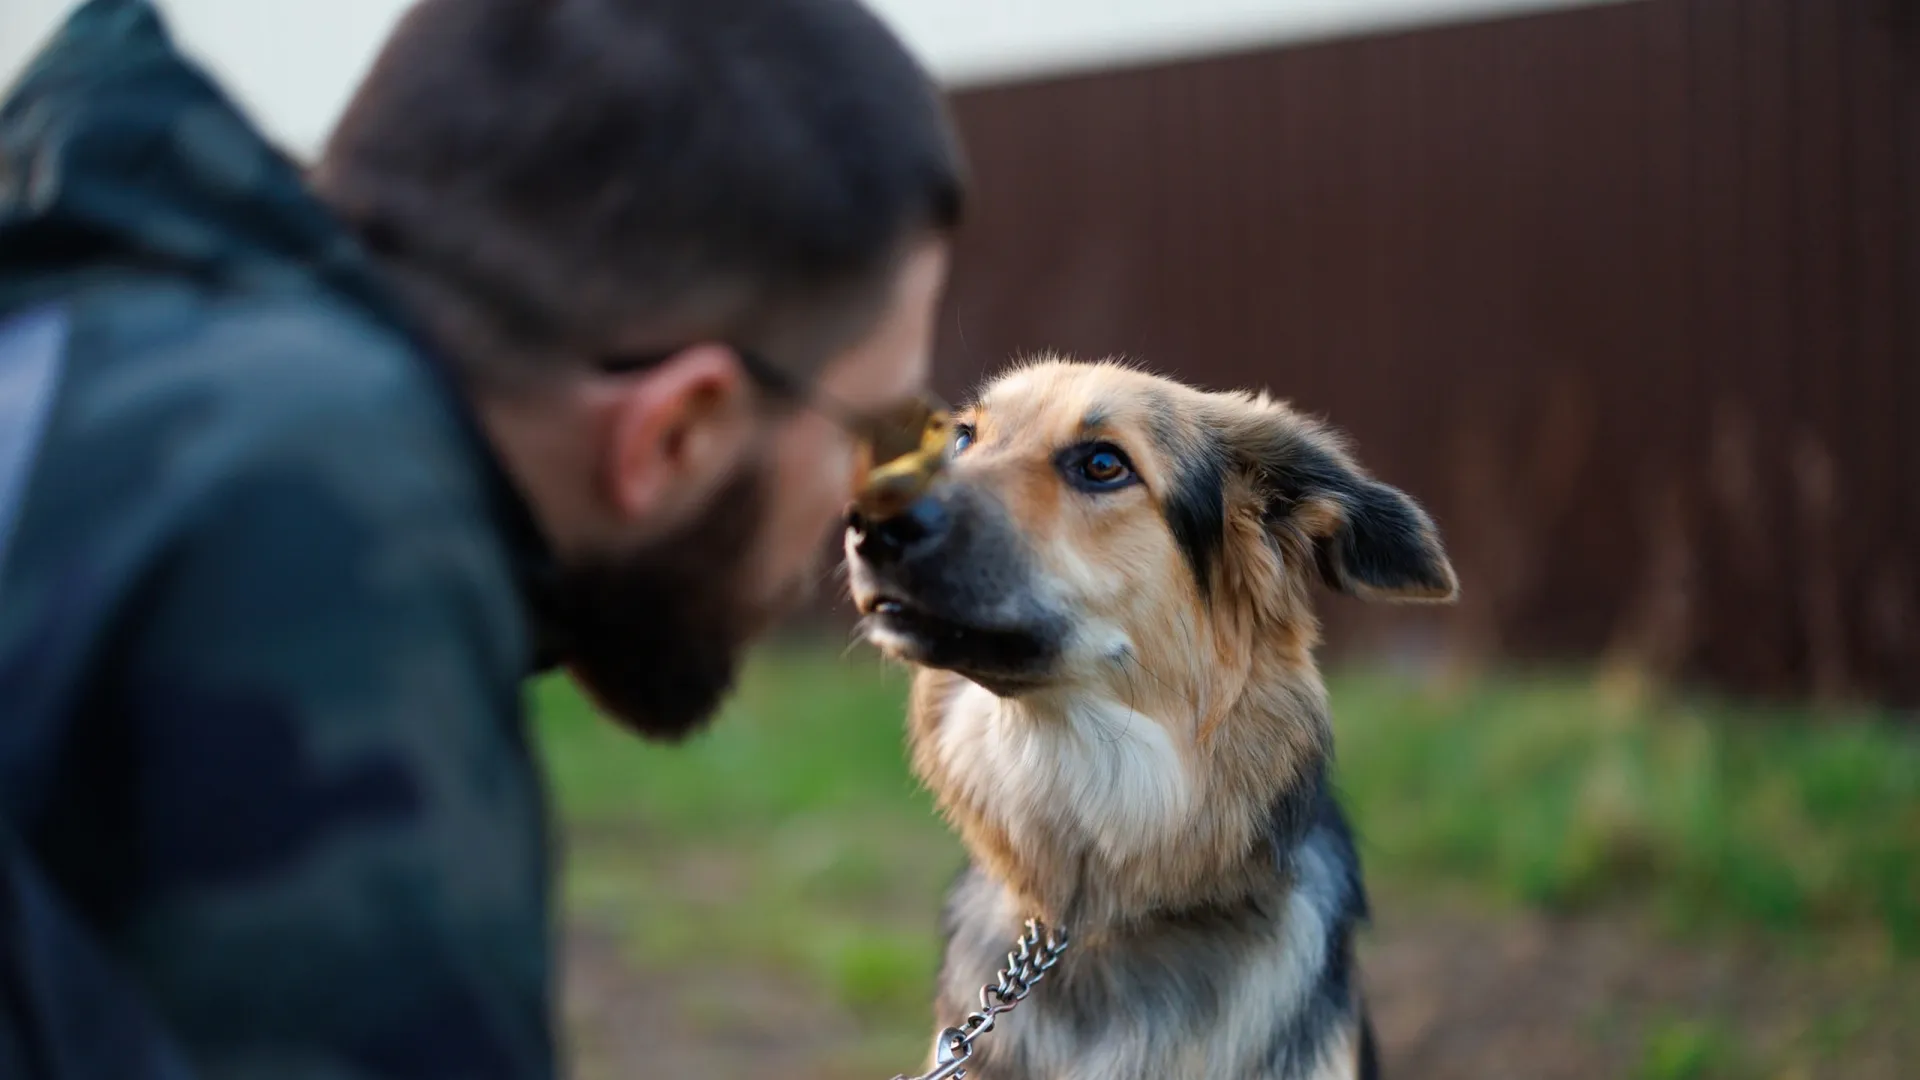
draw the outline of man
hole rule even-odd
[[[307,182],[171,44],[156,12],[139,0],[91,0],[38,56],[0,112],[0,1077],[522,1078],[553,1075],[549,845],[518,683],[533,669],[564,663],[615,719],[667,739],[698,727],[727,690],[738,650],[798,593],[891,417],[915,414],[962,185],[958,151],[934,88],[892,35],[851,0],[425,0],[390,40]]]

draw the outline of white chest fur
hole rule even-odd
[[[1317,829],[1295,852],[1297,876],[1282,903],[1252,909],[1242,918],[1143,927],[1121,939],[1069,949],[1053,976],[987,1037],[976,1073],[980,1080],[1350,1080],[1356,1073],[1355,1039],[1358,1020],[1342,980],[1329,981],[1329,963],[1338,944],[1343,909],[1351,903],[1350,886],[1330,833]],[[977,871],[958,882],[949,907],[954,917],[942,985],[941,1020],[952,1023],[971,1008],[980,983],[990,980],[1024,913],[1017,898]]]
[[[1017,848],[1037,842],[1036,829],[1055,837],[1068,835],[1117,862],[1177,840],[1187,831],[1197,801],[1190,770],[1164,726],[1122,703],[1098,697],[1006,701],[969,682],[955,694],[937,736],[937,752],[948,773],[974,804],[997,818]]]

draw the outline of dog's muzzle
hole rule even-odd
[[[872,568],[882,571],[925,556],[943,543],[951,529],[952,517],[948,509],[938,497],[922,496],[893,516],[874,521],[857,509],[850,515],[848,526],[857,536],[854,549],[859,558]]]
[[[994,689],[1026,688],[1044,679],[1059,656],[1065,621],[1049,615],[1037,599],[1028,556],[1018,531],[996,500],[966,485],[944,484],[899,509],[898,513],[876,519],[856,509],[848,519],[848,551],[852,589],[863,615],[869,618],[869,637],[888,651],[914,663],[956,671]]]

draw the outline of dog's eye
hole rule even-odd
[[[955,426],[954,449],[955,454],[963,452],[973,444],[976,434],[974,425],[966,423],[960,423]]]
[[[1065,474],[1074,485],[1088,491],[1107,491],[1126,486],[1137,478],[1123,450],[1108,444],[1094,444],[1071,451],[1061,462]]]
[[[1124,478],[1127,473],[1127,468],[1116,453],[1102,450],[1090,455],[1082,467],[1083,474],[1092,482],[1103,484],[1109,484]]]

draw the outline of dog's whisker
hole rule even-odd
[[[1204,673],[1200,668],[1202,661],[1194,636],[1195,632],[1192,623],[1183,623],[1182,628],[1185,639],[1186,649],[1185,654],[1188,658],[1188,685],[1194,688],[1186,703],[1188,707],[1195,716],[1196,725],[1200,722],[1203,709],[1200,687],[1205,685]]]
[[[821,585],[832,584],[844,584],[849,579],[850,569],[845,561],[842,560],[821,570],[817,579],[817,584]]]
[[[1124,654],[1121,663],[1123,672],[1126,676],[1128,685],[1127,718],[1124,722],[1131,723],[1131,718],[1137,714],[1137,687],[1133,679],[1132,666],[1126,663]],[[1090,713],[1097,736],[1110,726],[1098,711]],[[1114,730],[1111,738],[1101,740],[1108,745],[1117,745],[1125,733],[1124,730]]]
[[[1130,649],[1122,657],[1122,663],[1145,674],[1170,695],[1186,704],[1188,708],[1197,714],[1200,709],[1200,703],[1196,694],[1186,694],[1162,676],[1152,670],[1137,653]]]
[[[868,617],[862,617],[856,621],[849,631],[848,641],[839,658],[844,661],[849,657],[862,645],[868,642],[867,632],[872,620]]]

